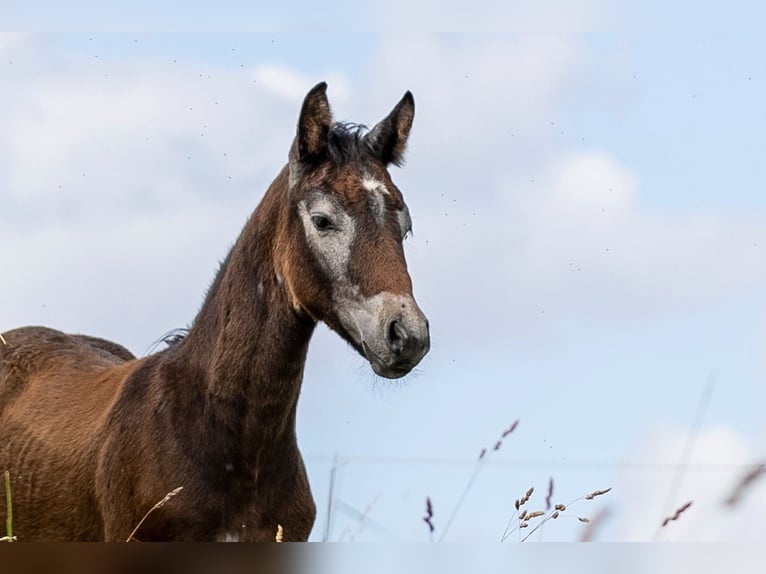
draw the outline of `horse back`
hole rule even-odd
[[[82,485],[91,485],[98,449],[96,441],[119,392],[121,382],[131,369],[133,355],[120,345],[92,337],[68,334],[42,327],[26,327],[4,333],[0,350],[0,469],[8,469],[12,475],[15,530],[26,538],[41,539],[87,539],[99,538],[102,527],[99,523],[94,493]],[[65,533],[61,526],[80,523],[89,526]],[[91,514],[92,520],[72,520],[72,512]]]
[[[120,345],[103,339],[82,335],[71,335],[43,327],[26,327],[6,332],[0,344],[0,425],[10,411],[19,403],[34,402],[37,410],[62,410],[77,409],[78,404],[93,406],[117,388],[112,377],[102,377],[105,373],[135,358],[129,351]]]

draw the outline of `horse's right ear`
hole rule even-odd
[[[411,92],[407,91],[404,96],[387,117],[371,129],[364,138],[373,153],[386,165],[393,163],[398,166],[402,164],[407,141],[414,117],[414,99]]]
[[[304,162],[321,157],[326,150],[328,143],[328,136],[332,121],[332,116],[326,93],[327,85],[324,81],[312,88],[305,97],[302,107],[298,123],[296,138],[290,153],[290,161]]]

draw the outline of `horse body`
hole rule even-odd
[[[383,122],[365,135],[332,122],[323,84],[317,85],[305,98],[289,161],[271,185],[221,267],[186,338],[155,355],[137,359],[118,344],[92,337],[66,334],[42,327],[27,327],[6,332],[0,344],[0,467],[12,471],[15,531],[21,540],[126,540],[137,525],[136,540],[273,540],[280,526],[285,540],[306,540],[314,523],[315,507],[295,434],[295,416],[309,342],[317,321],[325,321],[366,358],[378,374],[392,378],[404,375],[429,351],[428,324],[413,298],[400,241],[410,228],[405,206],[385,167],[400,162],[412,117],[412,101],[409,93]],[[184,489],[141,521],[154,505],[179,486]]]

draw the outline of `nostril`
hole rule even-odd
[[[408,337],[407,332],[398,320],[394,320],[389,323],[389,325],[387,334],[389,347],[394,351],[398,353],[402,351],[406,344]]]

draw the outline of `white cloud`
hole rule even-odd
[[[476,341],[501,337],[530,338],[531,329],[541,329],[544,337],[565,321],[585,321],[592,328],[631,320],[675,316],[761,290],[766,284],[766,262],[758,245],[766,245],[766,228],[761,215],[748,216],[699,210],[671,213],[655,210],[641,203],[641,179],[606,152],[570,152],[545,156],[533,183],[512,172],[517,166],[522,174],[525,167],[501,162],[485,165],[472,172],[475,188],[469,191],[451,189],[448,174],[440,186],[423,174],[407,180],[416,233],[411,253],[419,291],[426,294],[425,306],[449,321],[445,328]],[[421,200],[417,193],[429,188],[448,193],[444,198]],[[455,305],[456,292],[473,302],[469,305]],[[481,290],[481,298],[471,295]]]
[[[19,78],[15,100],[5,102],[5,129],[0,137],[0,149],[7,164],[3,195],[20,199],[41,198],[71,201],[85,200],[86,195],[73,196],[77,191],[88,190],[87,201],[139,198],[147,193],[147,187],[159,188],[152,193],[173,203],[208,182],[188,179],[189,173],[225,179],[225,175],[247,177],[265,166],[256,158],[264,158],[277,167],[271,144],[278,134],[280,106],[273,103],[259,89],[250,87],[243,78],[223,71],[213,80],[189,67],[159,64],[151,67],[127,66],[111,63],[103,66],[86,66],[53,72],[43,77]],[[285,151],[290,139],[289,129],[282,128]],[[97,191],[91,186],[104,186]],[[88,183],[95,178],[99,184]]]
[[[259,65],[253,70],[252,75],[259,86],[278,97],[286,100],[298,111],[307,92],[320,81],[325,81],[328,85],[328,97],[333,108],[344,106],[349,99],[350,89],[350,83],[345,75],[337,71],[327,72],[320,77],[301,73],[288,67],[276,64],[270,63]]]
[[[676,473],[672,468],[666,471],[633,469],[625,472],[614,488],[620,499],[620,522],[617,535],[617,540],[636,541],[661,540],[695,542],[730,542],[764,541],[762,517],[766,509],[766,479],[756,482],[746,491],[740,504],[730,507],[724,503],[751,465],[764,462],[764,451],[728,426],[716,426],[700,432],[694,441],[688,468],[683,475],[677,499],[673,501],[670,510],[664,507]],[[688,434],[682,429],[676,428],[656,429],[645,437],[638,453],[630,459],[677,465],[681,460]],[[661,528],[664,518],[687,501],[692,501],[692,506],[674,521]]]
[[[269,64],[265,64],[257,67],[253,73],[255,79],[264,88],[280,96],[288,99],[294,102],[301,102],[303,97],[312,85],[312,79],[291,69],[279,65]]]
[[[589,301],[589,307],[609,303],[609,312],[627,314],[688,308],[721,296],[766,284],[766,263],[753,244],[766,237],[759,220],[702,211],[664,214],[643,206],[639,200],[640,183],[634,175],[603,152],[570,153],[554,160],[541,180],[523,190],[508,190],[509,209],[520,208],[518,219],[512,223],[520,227],[525,242],[524,263],[528,268],[522,276],[534,276],[541,272],[545,273],[551,288],[545,297],[554,297],[561,284],[566,284],[577,293],[580,303]]]
[[[416,239],[410,246],[415,273],[424,269],[418,284],[438,313],[451,318],[450,329],[470,332],[472,338],[496,337],[500,325],[516,325],[525,337],[530,319],[538,325],[543,310],[551,322],[567,318],[612,321],[682,312],[766,285],[766,261],[753,244],[766,245],[764,215],[749,216],[702,211],[662,211],[642,203],[643,179],[605,150],[562,146],[559,127],[560,107],[588,61],[587,49],[577,36],[398,36],[385,39],[370,80],[387,89],[371,92],[376,101],[396,97],[399,88],[412,88],[418,105],[408,166],[394,175],[408,198],[415,222]],[[480,285],[483,295],[470,306],[455,306],[455,293],[472,294]]]
[[[515,0],[500,3],[489,0],[480,0],[469,3],[451,1],[441,2],[434,0],[426,0],[416,4],[403,2],[386,3],[380,7],[378,16],[388,28],[402,29],[456,30],[477,32],[498,31],[506,32],[510,30],[517,32],[533,33],[554,31],[561,33],[600,30],[609,20],[608,4],[600,0],[580,0],[569,2],[558,0],[543,0],[533,3]]]
[[[339,115],[373,123],[388,111],[404,89],[413,89],[418,102],[410,166],[393,176],[401,182],[415,219],[416,239],[408,245],[418,292],[426,294],[428,307],[454,321],[455,331],[474,337],[507,320],[519,325],[546,310],[549,317],[601,317],[610,320],[676,311],[760,286],[766,279],[766,261],[759,255],[766,243],[762,217],[745,218],[712,213],[659,213],[641,203],[641,179],[604,151],[562,151],[538,127],[548,125],[587,55],[576,36],[491,36],[485,37],[392,36],[385,39],[367,80],[353,84],[341,73],[329,73],[331,100]],[[55,65],[18,72],[15,94],[0,96],[5,129],[0,134],[0,187],[5,208],[0,216],[5,231],[17,238],[63,221],[85,232],[115,218],[151,217],[161,230],[169,214],[204,212],[204,206],[235,202],[245,217],[286,157],[301,98],[315,79],[280,64],[258,64],[251,73],[191,65],[137,61],[90,61],[57,55]],[[454,308],[455,293],[470,293],[479,283],[485,292],[475,306]],[[224,230],[233,241],[238,229]],[[454,287],[447,292],[440,287],[447,281]],[[357,112],[348,112],[347,97]]]
[[[760,318],[760,329],[755,343],[756,347],[760,352],[758,354],[759,359],[757,367],[760,374],[760,378],[763,380],[766,376],[766,309],[762,309],[759,314]]]
[[[43,63],[29,68],[23,65],[13,70],[14,90],[0,92],[0,211],[0,268],[5,269],[0,286],[1,299],[15,303],[0,307],[2,330],[19,324],[42,323],[67,330],[106,334],[133,346],[138,353],[164,329],[190,322],[217,265],[287,157],[297,115],[294,105],[272,97],[243,72],[178,63],[111,59],[102,61],[63,55],[43,42],[23,49],[19,57]]]
[[[635,175],[619,164],[605,152],[582,152],[561,157],[551,177],[550,197],[543,197],[538,207],[539,211],[550,215],[554,219],[566,219],[584,217],[591,223],[595,223],[599,216],[599,212],[604,214],[603,218],[610,227],[624,217],[629,210],[635,209],[637,181]]]
[[[198,308],[217,268],[217,264],[236,237],[245,216],[239,206],[213,206],[198,203],[162,216],[139,214],[83,226],[60,224],[26,233],[0,228],[0,267],[4,270],[0,284],[0,295],[7,303],[0,306],[0,331],[27,324],[42,324],[66,331],[96,334],[119,341],[138,353],[143,353],[151,343],[166,330],[187,325]]]
[[[473,162],[485,158],[495,160],[496,145],[513,132],[549,116],[564,94],[564,86],[575,76],[584,55],[581,43],[572,36],[525,36],[491,35],[481,37],[430,35],[415,35],[393,35],[385,39],[375,62],[371,63],[367,89],[355,104],[368,110],[368,96],[381,110],[391,106],[391,100],[408,89],[414,93],[417,107],[414,133],[420,147],[429,151],[423,155],[425,161],[436,162],[444,169],[455,169],[461,157],[469,171]]]
[[[4,56],[12,53],[23,45],[27,41],[28,37],[26,34],[20,33],[2,32],[0,35],[0,55]]]

